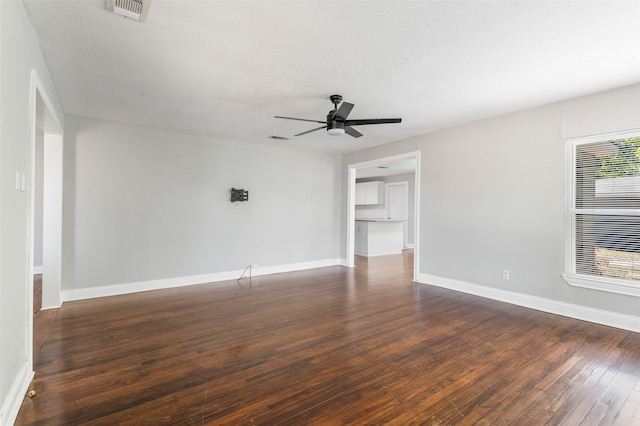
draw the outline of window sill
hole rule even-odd
[[[597,277],[586,275],[574,274],[570,273],[566,273],[561,276],[570,286],[586,288],[611,293],[621,294],[636,297],[640,297],[640,282],[638,283],[631,281],[613,278]]]

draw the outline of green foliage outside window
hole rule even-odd
[[[618,153],[601,157],[599,161],[599,165],[596,177],[600,179],[611,178],[636,176],[640,176],[640,137],[633,137],[631,138],[610,141],[618,148]]]

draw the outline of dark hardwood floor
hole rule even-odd
[[[17,425],[135,425],[264,424],[533,425],[640,425],[640,335],[412,282],[412,252],[399,255],[357,259],[357,269],[334,267],[260,277],[238,283],[233,281],[68,303],[60,309],[36,313],[43,335],[36,348],[35,398],[24,398]]]
[[[42,274],[34,274],[34,297],[33,304],[34,314],[36,314],[40,311],[42,303]]]

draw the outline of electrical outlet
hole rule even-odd
[[[505,280],[509,280],[510,278],[510,274],[509,270],[503,270],[502,273],[502,278]]]

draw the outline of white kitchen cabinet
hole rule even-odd
[[[356,183],[356,205],[371,205],[384,204],[384,199],[385,187],[384,182],[380,181],[374,181],[368,182]]]
[[[380,221],[362,220],[355,220],[355,254],[363,256],[373,256],[397,253],[401,253],[404,245],[404,221],[394,221],[384,220]]]

